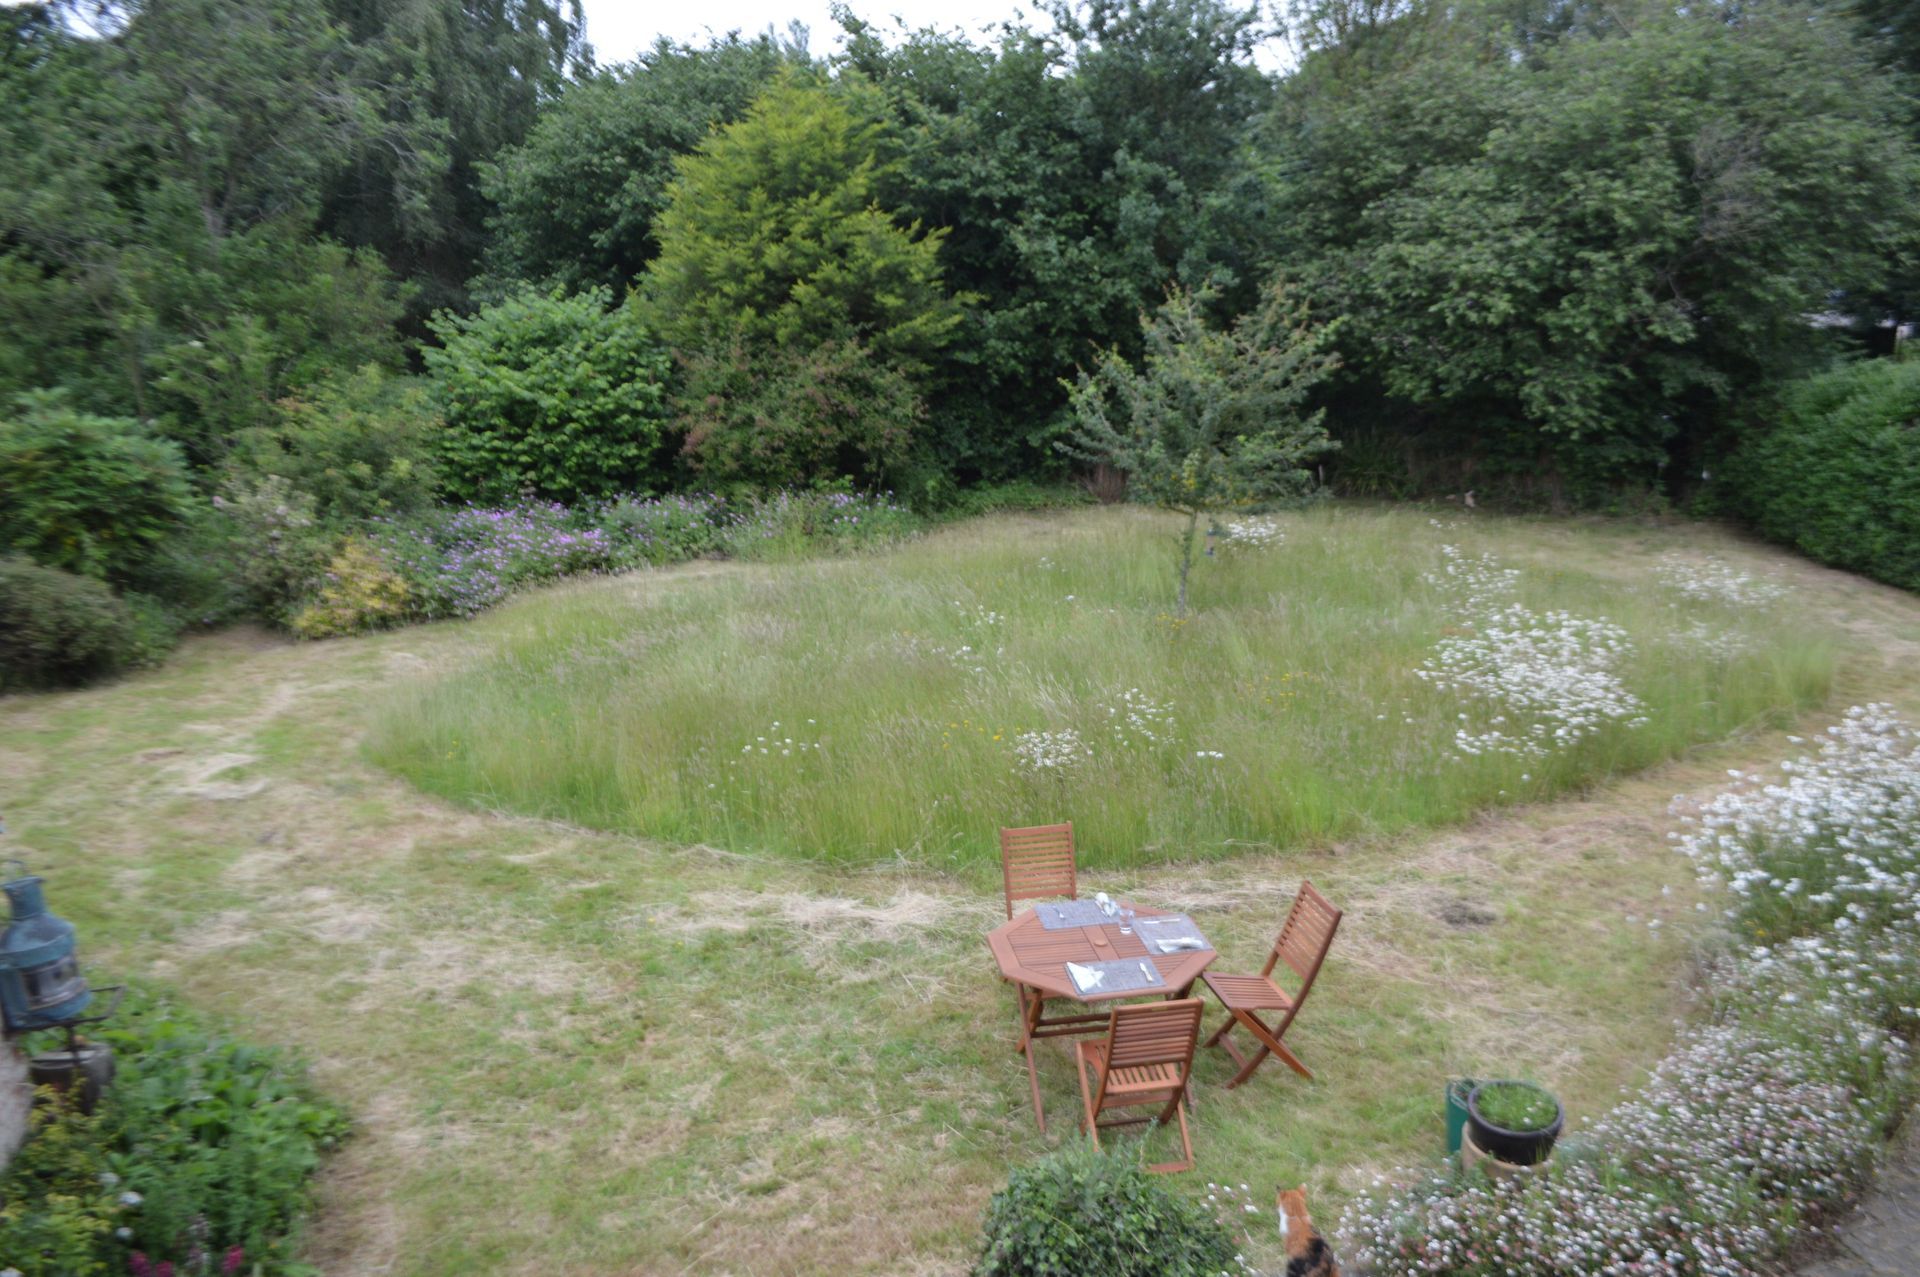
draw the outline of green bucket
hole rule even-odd
[[[1447,1150],[1449,1155],[1458,1155],[1462,1146],[1464,1129],[1468,1115],[1468,1099],[1477,1082],[1473,1079],[1453,1079],[1448,1082],[1445,1089],[1445,1103]]]

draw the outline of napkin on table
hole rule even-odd
[[[1065,963],[1068,972],[1078,988],[1083,992],[1100,984],[1104,978],[1103,971],[1072,962]]]

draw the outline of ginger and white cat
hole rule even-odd
[[[1338,1263],[1330,1247],[1315,1228],[1307,1211],[1304,1188],[1278,1191],[1276,1205],[1279,1227],[1288,1259],[1285,1277],[1341,1277]]]

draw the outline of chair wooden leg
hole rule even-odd
[[[1191,1170],[1195,1164],[1186,1114],[1177,1099],[1171,1106],[1176,1119],[1182,1147],[1184,1160],[1177,1162],[1168,1162],[1149,1165],[1146,1170],[1156,1173],[1175,1173]],[[1161,1120],[1164,1126],[1164,1116]]]
[[[1088,1075],[1088,1062],[1085,1055],[1076,1049],[1074,1053],[1076,1073],[1081,1093],[1083,1106],[1083,1117],[1087,1131],[1096,1150],[1101,1147],[1098,1120]]]
[[[1209,1043],[1221,1045],[1240,1067],[1238,1073],[1227,1085],[1227,1089],[1233,1089],[1247,1080],[1270,1053],[1276,1055],[1302,1077],[1312,1081],[1314,1074],[1279,1039],[1267,1025],[1250,1012],[1232,1012],[1232,1018]],[[1243,1055],[1225,1034],[1236,1024],[1243,1025],[1255,1039],[1257,1049],[1249,1055]]]

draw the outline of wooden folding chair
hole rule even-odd
[[[1276,1055],[1302,1076],[1311,1079],[1314,1075],[1281,1041],[1308,996],[1331,945],[1342,916],[1308,881],[1303,883],[1260,975],[1203,973],[1202,979],[1229,1012],[1229,1019],[1206,1043],[1223,1047],[1240,1068],[1228,1086],[1229,1090],[1247,1080],[1269,1054]],[[1301,982],[1298,991],[1290,996],[1271,978],[1276,967],[1283,960]],[[1245,1057],[1228,1036],[1234,1027],[1242,1025],[1255,1040],[1256,1049]],[[1279,1019],[1270,1024],[1259,1017],[1261,1011],[1278,1011]]]
[[[1073,898],[1076,894],[1076,856],[1071,822],[1056,825],[1000,829],[1007,917],[1012,920],[1016,901],[1032,899]]]
[[[1182,1100],[1186,1095],[1203,1007],[1202,998],[1114,1006],[1105,1039],[1078,1043],[1076,1054],[1086,1128],[1096,1147],[1100,1147],[1100,1130],[1176,1119],[1184,1157],[1183,1161],[1154,1164],[1146,1168],[1159,1173],[1191,1170],[1194,1156]],[[1153,1116],[1100,1121],[1103,1112],[1155,1104],[1160,1110]]]

